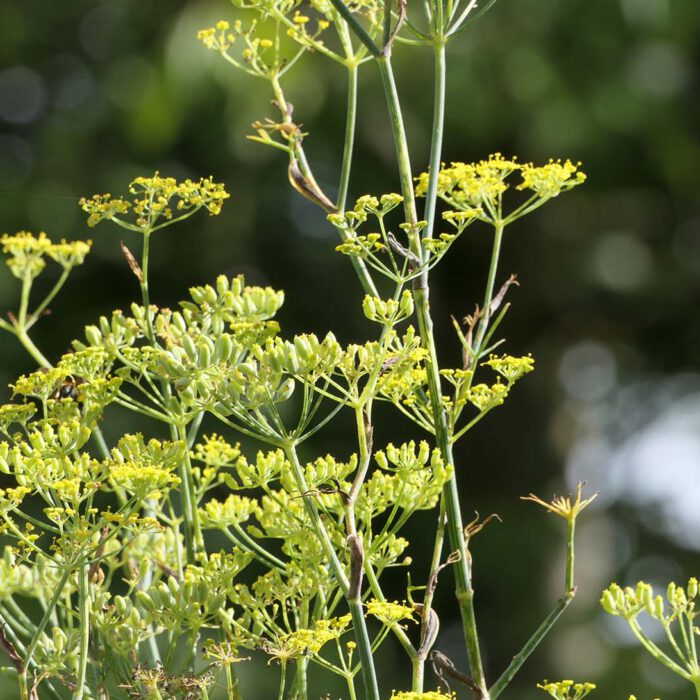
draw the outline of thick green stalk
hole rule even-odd
[[[79,613],[80,635],[79,658],[76,687],[72,696],[73,700],[82,700],[85,692],[85,686],[88,658],[88,652],[90,632],[90,593],[88,577],[89,573],[89,563],[84,563],[81,567],[78,574],[79,578]]]
[[[481,689],[483,700],[489,700],[479,645],[473,602],[470,565],[466,550],[456,479],[454,474],[443,489],[443,496],[448,522],[447,527],[451,550],[460,552],[461,557],[454,567],[456,582],[456,594],[461,614],[470,667],[473,679]],[[427,372],[437,444],[447,462],[454,463],[442,398],[439,369],[429,306],[429,292],[426,274],[415,282],[413,291],[420,335],[429,354]],[[382,77],[394,135],[407,223],[415,224],[417,220],[411,168],[401,110],[389,59],[382,57],[377,60]],[[409,242],[413,253],[422,259],[422,253],[419,240],[414,233]]]

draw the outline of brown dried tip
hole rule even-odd
[[[121,249],[133,274],[136,276],[140,283],[144,282],[143,281],[143,274],[140,266],[131,252],[122,240],[120,242]]]
[[[288,173],[289,180],[294,189],[307,199],[320,206],[328,213],[338,213],[334,204],[322,191],[316,183],[308,179],[300,170],[297,159],[293,158],[290,162]]]
[[[509,287],[513,285],[520,286],[517,280],[517,275],[511,274],[509,278],[504,283],[497,294],[492,300],[489,309],[491,315],[495,313],[501,305]]]

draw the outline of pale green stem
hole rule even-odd
[[[700,678],[698,678],[693,680],[693,684],[696,692],[697,698],[700,700]]]
[[[456,480],[454,474],[442,490],[448,521],[448,533],[451,549],[460,553],[461,557],[454,567],[456,582],[456,596],[459,606],[472,678],[482,691],[482,700],[489,700],[485,676],[482,663],[473,604],[470,564],[467,556]],[[414,297],[420,335],[429,354],[427,372],[437,443],[446,462],[454,465],[452,451],[442,399],[442,391],[433,331],[433,325],[429,309],[429,291],[427,285],[427,276],[423,275],[414,285]],[[416,214],[412,175],[404,126],[390,62],[387,58],[382,57],[377,60],[384,84],[396,146],[405,212],[407,223],[416,223]],[[410,241],[412,252],[421,258],[420,244],[414,235]]]
[[[76,687],[72,696],[73,700],[82,700],[85,693],[85,685],[88,660],[88,654],[90,631],[90,595],[88,575],[89,573],[89,563],[84,563],[80,568],[78,573],[79,579],[79,615],[80,633],[79,660]]]

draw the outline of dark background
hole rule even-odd
[[[475,160],[497,150],[537,162],[560,156],[583,161],[589,181],[508,230],[500,277],[516,271],[521,282],[503,330],[511,353],[534,353],[538,371],[518,385],[508,402],[460,444],[457,467],[465,512],[499,513],[504,523],[489,526],[473,545],[477,607],[490,678],[494,679],[560,595],[563,576],[563,522],[517,498],[532,491],[546,497],[572,489],[580,478],[602,496],[580,521],[576,566],[580,595],[504,697],[535,698],[537,680],[565,678],[595,681],[599,698],[688,698],[693,690],[639,650],[622,622],[604,615],[596,602],[606,585],[644,579],[660,585],[696,574],[700,539],[700,205],[697,194],[700,183],[700,2],[690,0],[501,0],[487,16],[450,45],[445,160]],[[57,358],[88,322],[136,299],[138,289],[118,250],[122,232],[107,225],[88,232],[76,199],[97,192],[121,193],[133,177],[154,172],[191,177],[213,174],[233,194],[219,218],[199,216],[154,238],[152,299],[173,306],[191,285],[212,281],[217,274],[245,273],[250,282],[286,289],[288,298],[280,316],[285,333],[333,330],[343,342],[362,340],[373,330],[359,312],[361,293],[347,259],[334,252],[336,236],[319,211],[290,190],[283,155],[244,139],[253,120],[274,115],[266,85],[236,72],[195,40],[196,30],[234,13],[226,2],[105,0],[60,2],[0,0],[0,231],[44,230],[53,238],[94,238],[94,251],[73,276],[34,336],[49,358]],[[317,56],[307,56],[289,76],[286,92],[307,132],[306,150],[323,188],[333,194],[341,154],[345,96],[342,69]],[[482,296],[489,246],[487,231],[474,227],[465,234],[433,276],[432,306],[444,362],[459,361],[449,315],[465,315]],[[361,72],[357,157],[350,197],[399,190],[378,73],[368,64]],[[394,51],[395,63],[416,171],[427,161],[432,73],[430,52],[401,46]],[[437,598],[443,626],[438,646],[464,664],[447,585]],[[0,386],[33,366],[9,335],[0,339]],[[432,516],[425,516],[412,536],[416,561],[427,555]],[[0,275],[1,309],[17,308],[18,287],[7,271]],[[318,449],[348,454],[352,438],[339,426]],[[382,423],[385,442],[409,434],[406,424]],[[244,688],[256,682],[242,670]],[[400,674],[392,686],[406,687]]]

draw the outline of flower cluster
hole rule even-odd
[[[81,206],[88,215],[88,225],[93,226],[104,220],[110,220],[126,228],[149,233],[190,215],[203,207],[213,216],[220,213],[224,200],[230,196],[225,190],[223,184],[214,182],[212,177],[202,178],[196,182],[188,179],[178,183],[175,178],[161,177],[157,171],[152,177],[138,177],[129,184],[130,197],[114,198],[110,194],[95,195],[89,199],[83,197],[80,201]],[[133,224],[121,217],[131,211],[136,216]]]
[[[438,175],[438,195],[451,207],[458,212],[464,212],[469,218],[477,218],[490,223],[508,223],[533,210],[548,200],[584,182],[587,176],[579,170],[580,164],[567,160],[550,160],[546,165],[538,166],[531,163],[519,163],[516,158],[507,158],[496,152],[484,160],[474,163],[453,162],[448,166],[443,166]],[[521,180],[516,186],[517,190],[530,192],[530,199],[509,213],[503,213],[503,196],[511,184],[508,178],[517,173],[521,175]],[[416,194],[421,197],[427,195],[430,173],[424,172],[417,177]]]
[[[44,256],[51,258],[67,271],[78,265],[82,264],[92,245],[92,240],[67,242],[63,239],[57,243],[53,243],[43,231],[37,235],[24,231],[11,235],[4,234],[0,239],[3,253],[9,256],[6,263],[14,276],[20,279],[34,279],[43,271],[46,265]]]
[[[536,685],[557,700],[581,700],[597,687],[591,682],[576,683],[572,680],[564,680],[556,682],[545,681],[541,684]]]
[[[456,692],[446,694],[440,690],[423,692],[407,691],[397,691],[393,690],[390,700],[455,700],[456,696]]]

